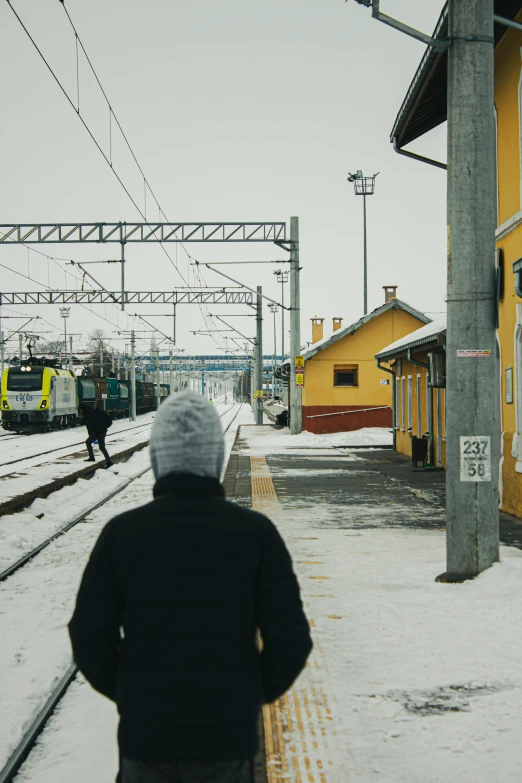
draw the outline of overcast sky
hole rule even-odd
[[[423,45],[373,20],[370,11],[350,0],[195,0],[66,0],[66,6],[115,111],[168,221],[288,221],[293,214],[300,217],[302,343],[310,340],[310,317],[325,317],[327,334],[333,317],[344,317],[345,326],[362,316],[362,202],[346,179],[348,171],[380,172],[368,209],[369,310],[383,303],[383,284],[399,285],[398,297],[432,316],[445,310],[445,172],[395,154],[389,141],[390,130],[424,51]],[[0,60],[2,88],[0,223],[45,222],[133,221],[141,219],[6,3],[0,4]],[[60,0],[11,0],[75,104],[77,97],[75,39]],[[0,263],[18,271],[17,275],[0,266],[3,291],[43,290],[21,274],[56,288],[77,288],[78,282],[64,272],[73,268],[13,245],[0,247]],[[184,282],[158,245],[130,245],[127,250],[128,290],[170,290]],[[82,55],[79,63],[80,111],[102,147],[109,154],[109,111]],[[189,244],[186,249],[199,261],[281,259],[285,252],[268,244]],[[93,312],[73,305],[67,329],[84,336],[97,327],[116,339],[115,329],[130,327],[131,321],[114,306],[93,308]],[[382,11],[431,33],[442,8],[442,0],[382,0]],[[188,352],[216,353],[218,348],[209,337],[190,333],[204,326],[197,306],[179,307],[178,344]],[[145,207],[143,180],[113,125],[112,164],[143,211]],[[119,258],[120,245],[69,245],[31,246],[56,257],[79,261]],[[269,265],[218,267],[253,286],[263,284],[264,292],[277,298],[280,289]],[[445,125],[411,148],[445,161]],[[106,288],[119,288],[118,265],[87,267]],[[169,244],[168,251],[186,279],[194,280],[183,248]],[[57,328],[61,328],[58,307],[31,308]],[[265,307],[265,354],[273,350],[272,318]],[[238,330],[253,335],[254,318],[234,318]],[[172,321],[165,316],[153,319],[161,330],[171,335]],[[147,194],[147,219],[158,220],[158,209]],[[138,312],[166,314],[170,308],[148,305]],[[51,338],[52,326],[43,322],[35,329]],[[3,328],[9,332],[22,321],[4,320]],[[207,282],[221,285],[222,279],[207,271]],[[215,313],[242,312],[230,307],[210,308]],[[3,318],[27,312],[4,308]]]

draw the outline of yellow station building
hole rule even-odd
[[[333,318],[333,335],[323,338],[323,318],[312,318],[312,345],[304,354],[305,363],[304,384],[302,395],[302,429],[317,433],[326,433],[355,430],[365,427],[392,427],[392,389],[391,380],[384,377],[376,366],[375,354],[386,339],[392,341],[411,333],[431,319],[395,297],[396,286],[386,286],[385,304],[349,326],[343,327],[341,318]]]
[[[522,32],[495,23],[495,107],[497,131],[497,192],[498,214],[496,236],[497,252],[496,257],[498,325],[498,342],[501,368],[499,382],[501,391],[502,421],[502,448],[500,469],[501,509],[522,518],[522,174]],[[436,52],[431,49],[426,52],[408,92],[392,130],[391,139],[397,151],[408,154],[404,147],[447,119],[447,52]],[[522,22],[522,0],[494,0],[495,14]],[[443,11],[433,36],[440,37],[447,36],[447,6]],[[397,446],[406,453],[407,442],[400,427],[397,433]],[[415,368],[403,363],[400,376],[415,378]],[[444,462],[444,447],[442,442],[441,455],[435,458]]]
[[[394,387],[393,404],[394,445],[397,451],[434,467],[445,467],[446,449],[445,408],[445,354],[446,318],[440,318],[382,349],[376,356],[378,367],[384,372],[392,375]]]

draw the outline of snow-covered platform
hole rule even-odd
[[[241,426],[224,483],[230,500],[262,510],[276,522],[291,552],[316,645],[308,666],[292,691],[276,704],[265,709],[263,725],[267,783],[318,783],[425,782],[466,783],[495,780],[518,781],[522,778],[522,677],[520,666],[522,579],[522,525],[512,518],[502,516],[500,537],[511,546],[501,546],[501,562],[475,580],[458,585],[435,583],[435,577],[445,570],[444,473],[412,471],[410,461],[390,451],[375,448],[377,433],[354,432],[357,449],[305,434],[293,437],[271,426]]]

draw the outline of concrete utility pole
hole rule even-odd
[[[4,334],[3,330],[0,334],[0,384],[3,377],[5,361],[5,353],[4,355],[5,347],[5,341]]]
[[[169,351],[169,379],[170,393],[174,392],[173,391],[173,355],[172,348],[170,348]]]
[[[299,217],[290,217],[290,237],[291,245],[290,262],[290,304],[291,308],[290,315],[290,390],[290,428],[291,434],[300,434],[302,430],[302,389],[296,386],[295,357],[300,355],[300,314],[299,251]]]
[[[71,334],[69,337],[69,371],[73,373],[73,337]]]
[[[21,333],[19,333],[19,350],[20,366],[22,363],[23,343],[23,337]]]
[[[135,361],[135,331],[131,329],[131,338],[130,342],[131,346],[131,370],[130,374],[131,386],[131,390],[130,421],[136,421],[136,384]]]
[[[254,382],[254,388],[257,393],[262,395],[263,385],[263,357],[262,334],[262,323],[263,319],[262,310],[262,286],[257,286],[256,334],[255,357]],[[254,419],[256,425],[263,425],[263,397],[256,396],[254,403]]]
[[[157,410],[160,406],[161,397],[160,390],[160,357],[159,346],[156,350],[156,400]]]
[[[103,369],[103,363],[104,359],[103,350],[103,341],[104,340],[100,339],[99,347],[100,351],[100,372],[99,374],[102,378],[104,374]]]
[[[121,242],[121,295],[122,293],[121,300],[121,310],[123,311],[125,307],[125,246],[125,242]]]
[[[452,581],[476,575],[499,559],[498,478],[500,442],[499,366],[497,352],[495,315],[496,297],[494,261],[496,216],[496,166],[495,161],[493,0],[449,0],[449,35],[452,42],[449,49],[448,98],[448,303],[446,421],[447,443],[447,573],[438,579]]]

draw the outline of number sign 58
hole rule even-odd
[[[491,481],[491,440],[489,436],[476,436],[460,436],[460,480],[468,482],[482,482]]]

